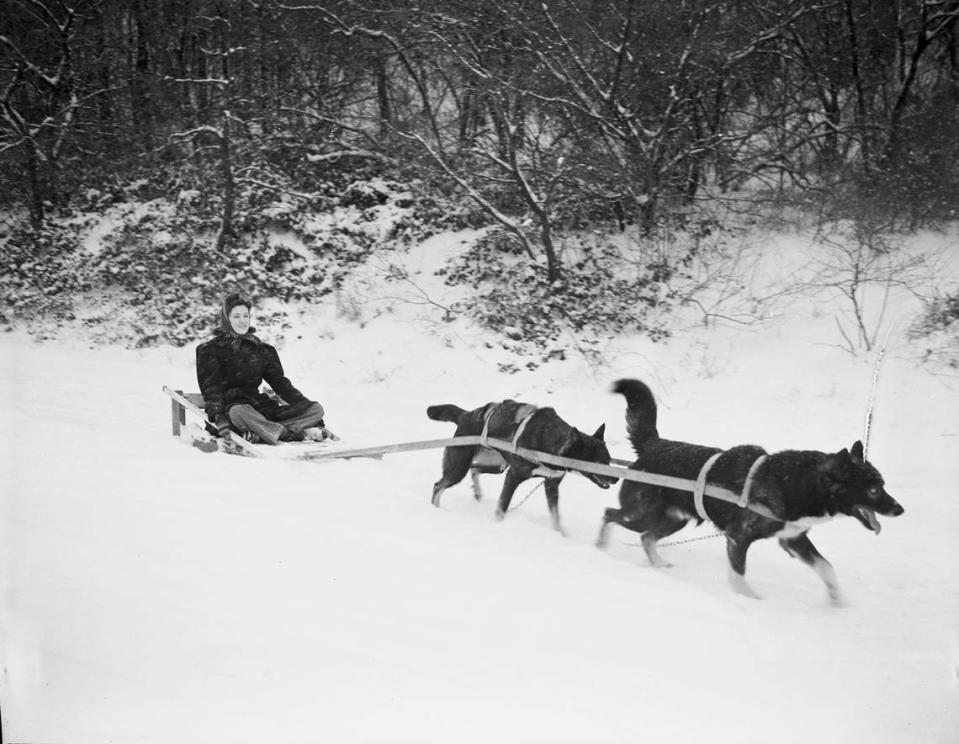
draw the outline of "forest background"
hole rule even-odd
[[[729,249],[723,236],[742,225],[802,219],[835,255],[830,281],[855,305],[862,285],[901,281],[916,258],[898,257],[898,234],[953,221],[959,199],[959,4],[958,0],[526,1],[294,0],[3,0],[0,24],[0,195],[2,258],[0,313],[6,327],[44,318],[76,323],[76,297],[118,296],[139,308],[142,326],[127,344],[191,342],[211,322],[207,310],[230,282],[260,297],[311,303],[337,290],[346,274],[383,247],[416,241],[447,228],[485,228],[465,259],[444,268],[449,283],[473,284],[479,291],[469,306],[444,308],[449,317],[466,312],[516,346],[548,356],[560,324],[581,333],[670,332],[652,318],[652,309],[697,302],[697,280],[676,292],[674,280],[710,253]],[[955,329],[959,298],[949,292],[927,298],[920,331]],[[840,330],[849,349],[874,347],[877,337],[861,324]],[[387,234],[361,229],[384,204],[395,211]],[[354,224],[321,225],[316,216],[350,208]],[[293,247],[268,238],[280,232],[296,237]]]

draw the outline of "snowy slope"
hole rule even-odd
[[[765,599],[749,600],[728,589],[723,542],[706,527],[686,530],[662,553],[676,564],[668,571],[650,568],[633,534],[614,529],[607,552],[592,547],[603,511],[617,496],[571,474],[560,489],[565,538],[551,532],[542,489],[522,485],[504,523],[491,519],[499,478],[485,478],[486,500],[474,503],[466,483],[446,492],[440,510],[429,506],[430,488],[439,475],[439,450],[324,464],[249,459],[202,453],[172,440],[164,384],[194,390],[193,349],[126,350],[88,346],[80,336],[41,346],[16,333],[0,338],[0,565],[3,672],[0,690],[5,741],[53,742],[631,742],[659,735],[675,741],[949,743],[959,740],[959,629],[957,395],[955,382],[917,369],[898,328],[881,369],[870,456],[907,512],[875,536],[848,518],[812,530],[813,540],[834,565],[847,596],[846,607],[832,608],[816,575],[768,541],[752,547],[747,577]],[[357,446],[440,437],[451,427],[425,419],[425,406],[448,401],[469,407],[507,396],[549,406],[586,431],[605,421],[613,457],[628,458],[622,399],[607,390],[618,376],[640,376],[659,393],[662,434],[723,446],[743,443],[836,450],[861,437],[876,357],[853,357],[835,345],[833,313],[807,304],[745,329],[688,330],[664,345],[628,337],[606,345],[603,365],[575,357],[509,376],[496,372],[503,355],[466,323],[441,324],[437,305],[450,300],[430,273],[463,236],[443,236],[403,257],[416,285],[386,287],[357,276],[363,325],[330,309],[305,315],[282,351],[287,371],[301,390],[325,403],[330,424]]]

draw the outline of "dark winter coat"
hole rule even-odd
[[[241,336],[227,333],[219,328],[212,339],[199,345],[196,350],[196,365],[198,382],[210,420],[215,420],[218,415],[226,414],[233,405],[249,404],[268,418],[272,418],[284,404],[258,391],[264,380],[284,402],[291,405],[311,402],[295,387],[285,375],[276,349],[253,335],[252,330]]]

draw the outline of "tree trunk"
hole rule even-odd
[[[141,0],[134,0],[132,7],[134,17],[133,27],[135,36],[133,68],[132,73],[132,112],[133,126],[140,136],[145,149],[149,150],[153,147],[152,126],[152,118],[150,110],[150,97],[148,84],[149,66],[149,54],[147,38],[147,24],[144,19]]]
[[[45,217],[44,197],[43,193],[42,180],[40,176],[39,159],[36,148],[36,144],[32,138],[27,138],[25,142],[26,148],[26,165],[29,190],[29,209],[31,224],[38,229],[44,221]]]
[[[114,117],[112,101],[113,97],[112,90],[111,60],[108,55],[107,26],[105,13],[101,9],[98,14],[98,23],[96,43],[96,53],[99,60],[99,82],[102,92],[97,98],[99,110],[99,119],[101,123],[112,123]]]
[[[224,116],[220,146],[222,177],[222,202],[221,225],[217,243],[218,248],[222,249],[236,237],[234,222],[235,194],[235,186],[232,162],[231,121],[229,112],[225,112]]]
[[[541,213],[540,218],[540,237],[546,254],[547,262],[547,280],[551,284],[561,278],[562,272],[552,239],[550,221],[547,215]]]
[[[645,200],[640,204],[639,215],[639,223],[641,231],[644,235],[648,235],[652,233],[656,225],[658,210],[657,200],[655,196],[647,195]]]
[[[380,55],[376,55],[374,59],[374,71],[376,82],[380,135],[384,139],[391,133],[393,118],[389,93],[389,82],[384,58]]]

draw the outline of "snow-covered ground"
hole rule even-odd
[[[251,742],[578,743],[669,741],[953,744],[959,740],[959,462],[957,381],[918,368],[903,333],[914,308],[904,296],[886,317],[896,320],[879,377],[869,455],[906,511],[875,536],[847,517],[812,530],[812,539],[835,567],[848,602],[834,608],[815,574],[767,540],[752,547],[747,575],[763,601],[735,595],[727,584],[724,542],[707,527],[685,529],[663,553],[675,567],[652,569],[632,533],[614,529],[606,552],[593,547],[603,509],[616,503],[617,487],[603,492],[576,474],[564,479],[560,505],[566,538],[551,531],[541,487],[522,485],[504,522],[492,519],[500,478],[485,478],[486,500],[474,502],[467,482],[446,492],[440,510],[428,503],[441,458],[437,450],[322,464],[204,454],[171,438],[169,406],[161,385],[195,390],[192,348],[131,351],[90,346],[82,335],[40,345],[15,332],[0,338],[0,630],[2,723],[5,741],[85,743]],[[327,407],[329,424],[353,445],[446,437],[452,427],[426,419],[426,405],[450,401],[469,408],[507,396],[555,408],[586,432],[605,421],[612,455],[628,459],[621,398],[608,392],[611,381],[627,375],[646,380],[659,395],[662,434],[710,444],[839,450],[862,436],[877,356],[852,356],[839,347],[836,300],[790,304],[754,326],[683,330],[665,345],[627,337],[602,346],[602,362],[578,356],[509,375],[497,371],[505,352],[485,346],[477,328],[438,321],[446,289],[431,274],[463,236],[440,236],[402,257],[412,282],[380,286],[373,271],[326,309],[303,316],[281,351],[293,383]],[[782,251],[803,249],[796,237],[778,243]]]

